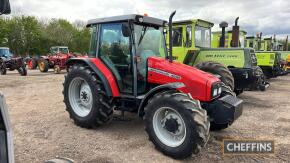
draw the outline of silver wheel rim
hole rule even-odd
[[[90,112],[92,108],[93,102],[93,98],[92,93],[90,87],[87,82],[83,79],[79,77],[77,77],[72,80],[69,86],[68,92],[69,94],[69,101],[74,113],[81,117],[83,117],[87,116]]]
[[[176,147],[180,145],[184,142],[186,135],[186,127],[184,121],[179,113],[175,110],[169,107],[161,107],[154,113],[153,120],[153,128],[156,135],[159,140],[164,144],[170,147]],[[178,123],[178,130],[175,132],[170,132],[170,131],[166,129],[166,121],[167,121],[172,118]]]

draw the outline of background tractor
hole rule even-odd
[[[51,68],[53,68],[55,73],[60,73],[61,70],[66,69],[66,65],[65,64],[68,59],[74,57],[76,57],[76,55],[72,53],[70,53],[68,47],[64,46],[55,46],[50,48],[50,53],[46,56],[42,56],[39,58],[32,58],[27,61],[27,62],[29,69],[35,69],[37,66],[41,72],[49,72],[47,71]]]
[[[198,19],[191,20],[179,21],[173,23],[173,58],[178,61],[191,66],[194,66],[204,71],[217,75],[221,80],[223,82],[238,94],[242,93],[245,90],[265,90],[269,84],[265,82],[264,76],[262,70],[257,65],[254,49],[248,48],[237,48],[241,43],[239,36],[241,33],[237,24],[237,18],[236,23],[231,33],[232,37],[230,43],[232,48],[225,48],[225,28],[229,25],[225,22],[223,22],[219,25],[222,29],[221,36],[216,36],[220,38],[218,45],[223,48],[211,48],[211,28],[214,24],[210,22]]]
[[[5,47],[0,47],[0,74],[2,75],[6,75],[7,71],[7,70],[12,71],[17,70],[21,76],[25,76],[27,75],[27,71],[25,63],[23,58],[21,57],[13,57],[13,55],[10,51],[9,48]]]
[[[156,18],[139,15],[127,15],[89,20],[87,25],[92,31],[89,58],[71,58],[67,63],[69,71],[65,78],[63,92],[66,109],[76,125],[87,128],[93,128],[111,122],[114,110],[136,112],[145,122],[145,129],[150,139],[158,150],[169,156],[176,158],[184,158],[188,157],[193,153],[198,153],[205,144],[209,138],[209,129],[218,130],[225,129],[235,121],[242,113],[242,100],[238,99],[231,90],[224,86],[222,82],[216,77],[193,67],[173,61],[172,52],[172,19],[175,13],[174,11],[169,18],[169,53],[167,52],[164,29],[166,21]]]
[[[287,74],[286,67],[287,63],[286,62],[286,58],[287,56],[290,52],[288,51],[283,51],[284,47],[284,45],[279,42],[275,37],[275,34],[273,39],[272,37],[262,39],[262,33],[258,33],[256,37],[246,37],[246,43],[245,43],[247,47],[251,47],[255,49],[256,51],[257,59],[257,63],[262,69],[266,77],[269,78],[276,77],[281,75],[285,75]],[[287,42],[288,38],[286,41]]]

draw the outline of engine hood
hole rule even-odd
[[[211,97],[211,87],[213,83],[221,82],[220,80],[215,76],[200,70],[191,66],[186,65],[175,61],[171,62],[163,58],[155,57],[149,57],[148,60],[148,75],[147,75],[149,83],[164,84],[175,82],[181,82],[186,86],[180,90],[186,93],[190,93],[192,97],[201,101],[208,101],[212,100]]]

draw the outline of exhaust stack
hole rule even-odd
[[[169,60],[171,63],[173,59],[172,54],[173,41],[172,38],[172,21],[173,17],[176,13],[176,11],[173,11],[170,16],[169,19],[169,25],[168,23],[169,27]]]
[[[257,39],[258,43],[257,48],[258,51],[261,50],[262,34],[262,32],[258,33],[257,35],[258,41]]]
[[[285,51],[288,51],[288,35],[286,36],[285,47]]]
[[[228,23],[224,21],[219,24],[220,28],[222,28],[222,34],[221,34],[219,47],[225,47],[225,28],[228,27]]]
[[[232,28],[232,38],[231,47],[239,47],[239,35],[240,31],[239,31],[240,29],[238,25],[238,22],[239,18],[238,16],[235,20],[235,24]]]

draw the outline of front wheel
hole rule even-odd
[[[27,70],[25,66],[21,66],[21,67],[17,69],[20,75],[23,76],[27,76]]]
[[[7,72],[6,65],[4,62],[0,65],[0,74],[2,75],[6,75]]]
[[[54,68],[54,72],[55,74],[59,74],[61,70],[59,65],[55,65]]]
[[[145,108],[145,129],[150,139],[154,144],[157,149],[167,155],[177,159],[182,159],[188,157],[193,153],[195,154],[200,153],[201,147],[205,146],[209,137],[209,129],[210,125],[208,119],[206,111],[200,108],[199,102],[193,100],[185,94],[181,93],[173,92],[164,92],[156,95],[151,99],[149,100],[148,104]]]
[[[110,99],[104,91],[104,87],[91,70],[82,65],[73,65],[71,69],[65,78],[63,95],[64,93],[64,100],[66,107],[71,119],[73,119],[76,125],[86,128],[92,128],[104,124],[108,122],[112,119],[113,112],[113,108],[110,104]]]

